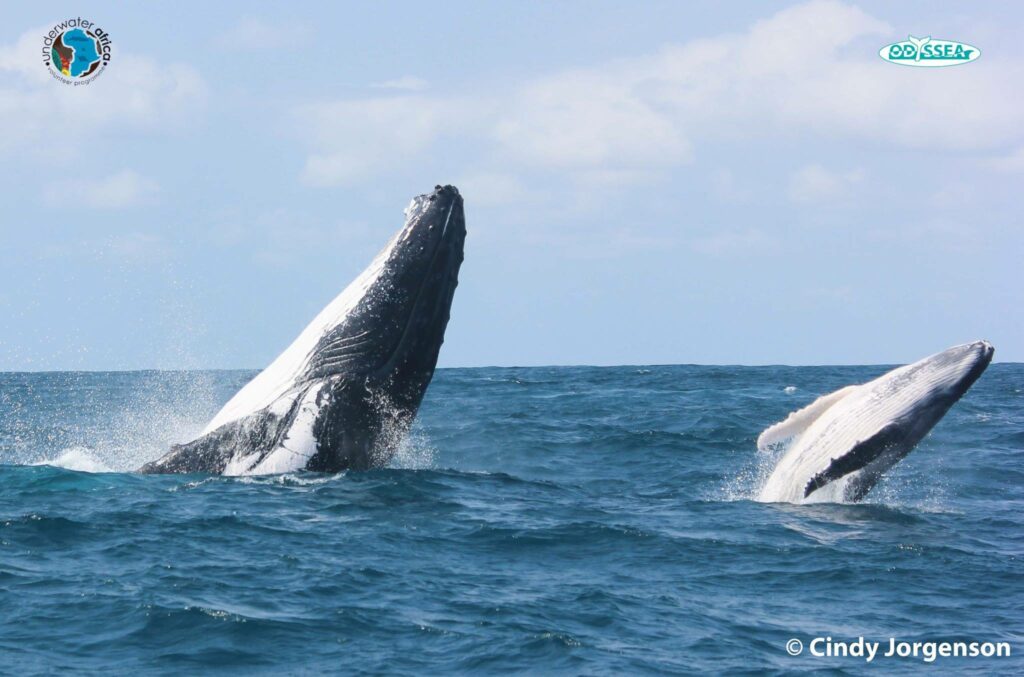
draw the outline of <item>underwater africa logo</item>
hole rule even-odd
[[[954,41],[937,39],[931,37],[917,38],[911,35],[908,40],[894,43],[880,48],[879,55],[882,59],[900,65],[919,67],[942,67],[960,65],[976,60],[980,55],[980,50],[974,46]]]
[[[109,64],[111,56],[111,39],[108,33],[91,22],[80,17],[76,17],[57,23],[44,37],[42,53],[44,62],[55,79],[70,85],[81,85],[88,84],[102,73]]]

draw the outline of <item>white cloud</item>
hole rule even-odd
[[[841,304],[853,302],[857,296],[855,289],[851,285],[831,286],[809,286],[803,287],[800,291],[800,295],[804,298],[813,302],[817,302],[826,305]]]
[[[727,230],[696,238],[691,242],[691,246],[697,253],[719,257],[736,255],[759,254],[777,250],[777,243],[760,229],[748,228],[739,230]]]
[[[1003,156],[989,159],[985,164],[992,168],[1002,172],[1020,172],[1024,171],[1024,146],[1021,146],[1011,153]]]
[[[119,209],[149,203],[159,192],[158,182],[141,176],[132,170],[124,170],[107,177],[93,180],[82,177],[72,180],[59,180],[47,186],[44,196],[51,205],[85,205],[100,209]]]
[[[439,95],[325,102],[304,108],[311,150],[304,176],[311,183],[324,185],[364,180],[396,168],[386,154],[395,151],[424,152],[456,130],[462,145],[491,164],[479,170],[522,175],[529,169],[554,171],[571,178],[583,173],[618,172],[650,177],[700,156],[700,143],[710,140],[743,144],[753,139],[863,139],[891,146],[936,150],[987,150],[1020,140],[1024,101],[1016,84],[1024,79],[1024,64],[992,55],[981,68],[974,65],[932,73],[894,66],[877,58],[877,49],[896,29],[855,7],[832,0],[819,0],[784,9],[741,32],[666,46],[651,54],[553,74],[512,86],[461,98]],[[390,141],[391,134],[415,139]]]
[[[278,49],[290,47],[300,47],[303,41],[310,39],[312,31],[308,25],[295,22],[282,22],[272,23],[256,17],[247,17],[242,19],[219,36],[216,41],[221,47],[229,49],[256,50]]]
[[[950,181],[945,183],[930,196],[930,204],[939,209],[944,210],[963,208],[971,206],[977,200],[977,189],[974,184],[961,181]]]
[[[524,230],[516,235],[525,243],[533,247],[559,249],[563,257],[581,260],[595,260],[614,259],[628,254],[632,251],[656,250],[667,251],[676,245],[673,237],[652,235],[626,227],[594,228],[588,227],[583,229],[562,228],[558,229],[548,228],[536,230]]]
[[[868,238],[885,246],[896,244],[901,246],[927,244],[933,247],[940,247],[949,251],[965,253],[970,250],[989,247],[993,244],[989,238],[982,236],[974,223],[944,216],[923,217],[919,220],[903,220],[897,223],[887,223],[882,227],[871,227],[864,232]]]
[[[863,170],[857,169],[845,172],[834,172],[816,164],[811,164],[797,170],[790,178],[788,193],[790,200],[799,203],[809,203],[833,201],[848,197],[851,193],[853,186],[863,180],[864,174]]]
[[[402,90],[400,91],[416,92],[426,90],[429,86],[429,82],[424,79],[408,75],[402,77],[373,84],[372,87],[381,89]]]
[[[298,109],[296,115],[304,137],[317,150],[308,156],[302,174],[303,180],[312,185],[322,186],[345,184],[387,169],[397,164],[406,163],[441,137],[445,132],[458,130],[465,111],[458,102],[415,96],[399,96],[356,101],[341,101],[310,105]]]
[[[73,239],[60,239],[42,242],[35,254],[44,259],[69,259],[80,260],[87,259],[97,262],[116,262],[126,264],[141,264],[167,260],[174,255],[174,247],[159,233],[136,231],[130,231],[111,235]]]
[[[474,205],[493,206],[503,205],[522,201],[529,198],[529,192],[519,179],[511,175],[499,173],[481,173],[479,174],[471,174],[460,178],[455,182],[463,193],[472,196]]]
[[[14,45],[0,45],[0,127],[5,131],[0,137],[0,152],[24,151],[45,157],[47,162],[58,163],[76,152],[98,132],[130,129],[162,132],[189,119],[205,102],[207,87],[200,74],[188,65],[177,63],[159,64],[146,57],[115,51],[106,71],[86,86],[69,86],[52,79],[40,56],[42,39],[47,29],[41,28],[24,33]],[[69,120],[74,120],[73,133],[66,128]]]
[[[506,153],[528,164],[559,168],[608,168],[666,166],[688,161],[692,156],[691,146],[682,129],[657,106],[636,91],[633,83],[620,81],[601,72],[573,72],[528,85],[516,93],[508,106],[502,106],[502,116],[494,122],[495,136]]]
[[[107,251],[116,258],[129,263],[143,263],[167,258],[172,252],[171,246],[159,235],[141,232],[132,232],[123,236],[109,239],[105,244]]]
[[[218,248],[229,249],[236,258],[246,257],[262,267],[274,269],[303,268],[308,266],[311,252],[326,251],[363,252],[354,257],[373,256],[389,234],[360,221],[324,219],[314,214],[283,208],[269,210],[242,205],[209,213],[203,228],[204,242]],[[400,223],[400,212],[396,217]]]
[[[739,203],[747,201],[750,197],[750,191],[740,187],[737,183],[734,175],[732,171],[727,169],[718,169],[710,174],[711,195],[722,202],[731,203]]]

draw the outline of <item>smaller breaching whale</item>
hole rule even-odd
[[[462,197],[453,186],[437,186],[432,193],[415,197],[406,211],[405,225],[359,277],[334,299],[278,358],[238,392],[193,441],[175,446],[164,456],[139,468],[144,473],[213,473],[229,475],[273,474],[301,470],[336,472],[349,469],[362,470],[386,465],[412,423],[434,372],[462,262],[466,231]]]
[[[960,345],[891,371],[867,383],[849,386],[822,397],[761,433],[756,444],[761,451],[791,440],[760,493],[759,500],[765,502],[843,502],[860,500],[868,493],[884,473],[906,456],[975,382],[991,362],[995,348],[986,340]]]

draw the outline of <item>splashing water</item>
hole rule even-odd
[[[431,446],[428,435],[421,426],[417,426],[415,419],[411,421],[403,410],[396,408],[389,398],[382,393],[377,393],[371,402],[384,424],[379,434],[372,454],[379,464],[393,469],[424,469],[432,467],[436,450]]]
[[[388,464],[389,468],[398,469],[417,470],[428,469],[435,466],[437,454],[437,449],[432,445],[427,432],[414,424],[413,428],[399,440],[395,451]]]
[[[721,489],[721,495],[725,500],[732,501],[741,500],[760,501],[762,493],[772,473],[791,445],[793,440],[789,439],[771,445],[759,451],[755,448],[754,452],[735,474],[726,477]]]
[[[38,461],[30,465],[46,465],[80,472],[95,473],[112,472],[111,468],[101,461],[93,452],[83,447],[73,447],[62,452],[53,459]]]
[[[5,462],[26,464],[39,463],[54,464],[73,450],[85,450],[108,471],[133,471],[145,462],[161,455],[174,443],[186,441],[198,433],[217,407],[223,393],[239,381],[248,380],[245,372],[222,372],[228,378],[219,378],[218,372],[65,372],[0,374],[0,444]]]

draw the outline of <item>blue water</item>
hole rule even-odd
[[[758,432],[818,395],[884,372],[886,367],[738,367],[501,368],[440,370],[426,398],[415,433],[390,469],[335,476],[305,474],[260,478],[133,475],[127,471],[194,434],[251,372],[2,374],[0,383],[0,670],[18,674],[107,670],[168,674],[220,671],[247,674],[344,672],[594,674],[833,670],[857,674],[866,667],[862,658],[790,657],[784,649],[788,639],[947,641],[1010,642],[1011,658],[877,658],[872,666],[896,673],[930,669],[1011,673],[1024,671],[1024,526],[1024,365],[995,364],[910,456],[861,505],[767,505],[750,500],[772,463],[754,449]],[[46,460],[66,467],[28,465]]]

